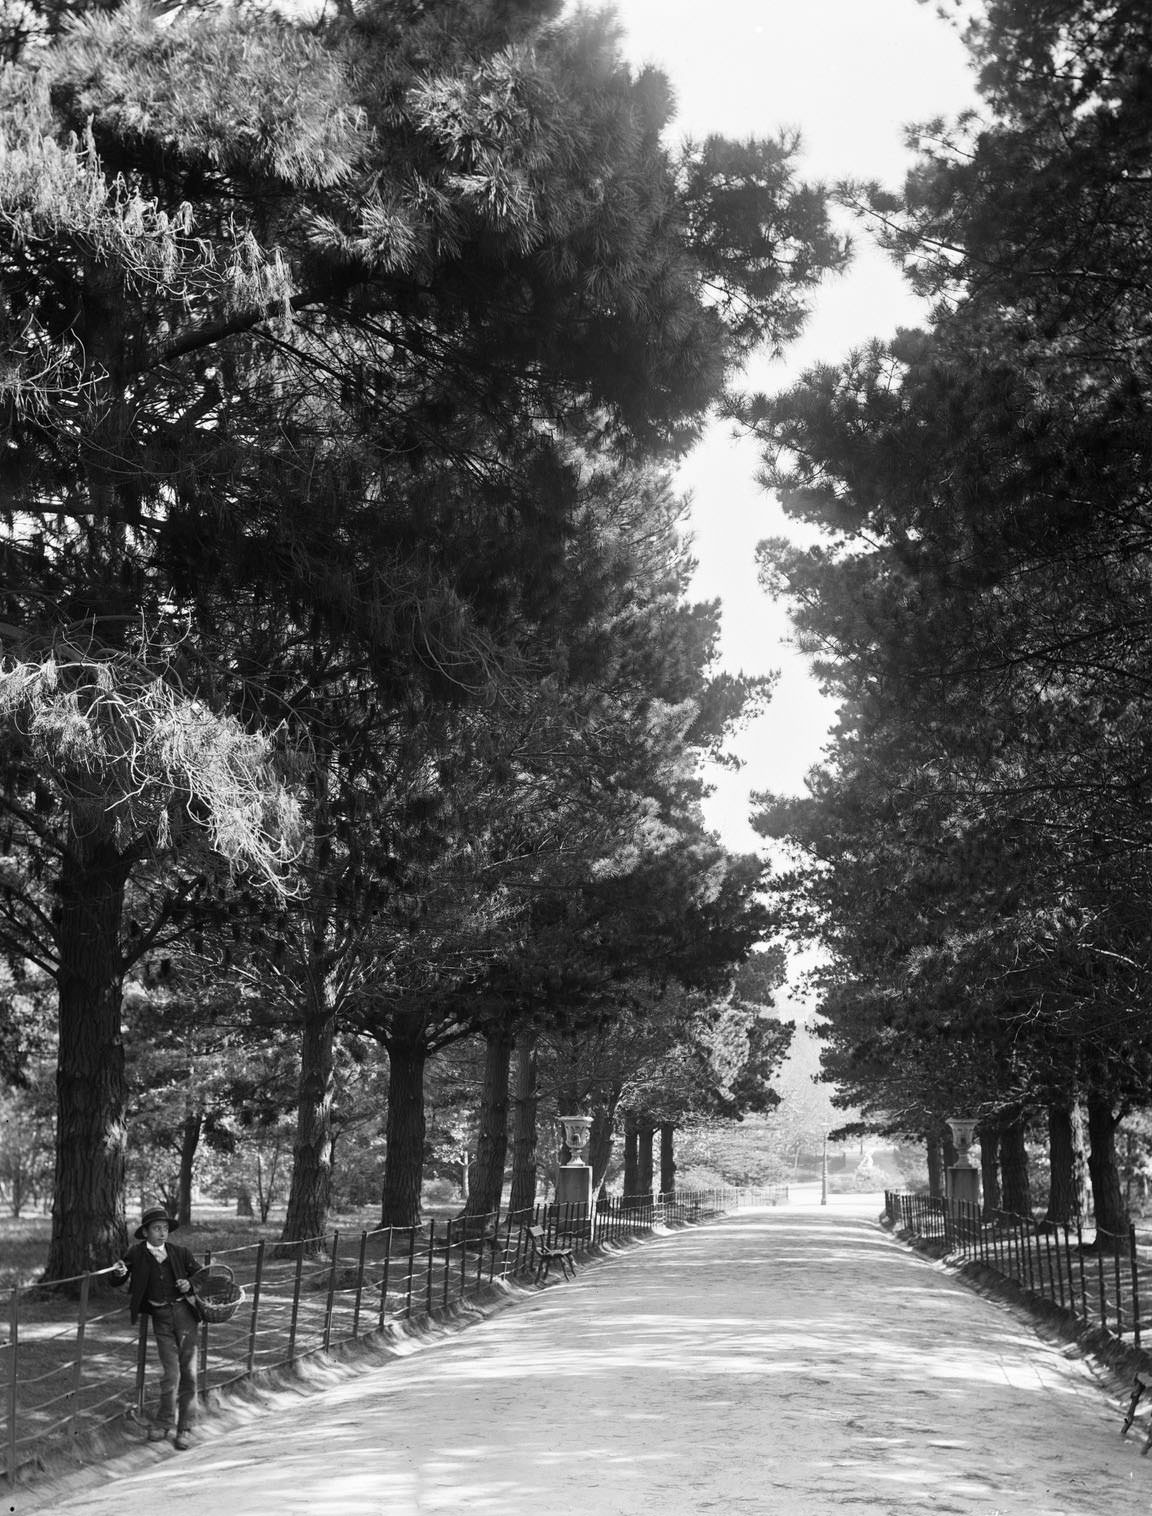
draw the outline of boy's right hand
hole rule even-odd
[[[128,1271],[127,1267],[122,1260],[118,1260],[111,1266],[113,1272],[118,1279],[124,1278]]]

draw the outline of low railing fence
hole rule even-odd
[[[261,1242],[203,1253],[203,1263],[226,1264],[244,1295],[230,1320],[202,1324],[199,1347],[200,1397],[263,1370],[287,1367],[393,1324],[428,1316],[474,1296],[495,1282],[531,1273],[528,1226],[542,1225],[548,1244],[563,1238],[579,1257],[600,1246],[648,1231],[666,1222],[693,1222],[747,1206],[787,1200],[784,1186],[757,1190],[718,1189],[654,1197],[650,1194],[600,1200],[594,1207],[538,1205],[528,1210],[430,1221],[420,1226],[339,1232],[288,1244]],[[127,1419],[143,1420],[149,1367],[147,1317],[141,1317],[139,1334],[128,1333],[125,1293],[104,1293],[106,1269],[69,1279],[13,1289],[6,1304],[7,1338],[0,1341],[0,1389],[4,1411],[0,1474],[11,1480],[44,1451]]]
[[[885,1192],[886,1215],[893,1224],[914,1235],[943,1241],[950,1255],[977,1262],[1069,1312],[1086,1326],[1099,1328],[1139,1349],[1143,1345],[1142,1302],[1152,1298],[1152,1268],[1139,1251],[1134,1226],[1119,1234],[1093,1228],[1086,1239],[1082,1224],[1038,1222],[1034,1217],[996,1211],[986,1215],[977,1204],[938,1197]]]

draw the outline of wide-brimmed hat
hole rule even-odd
[[[179,1223],[168,1215],[165,1206],[156,1206],[148,1209],[143,1212],[140,1223],[135,1232],[135,1239],[144,1240],[147,1227],[152,1223],[160,1220],[167,1221],[170,1233],[178,1228]]]

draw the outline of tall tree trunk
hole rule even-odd
[[[1052,1224],[1068,1225],[1087,1214],[1086,1159],[1084,1148],[1083,1121],[1078,1101],[1072,1100],[1065,1103],[1055,1102],[1048,1107],[1048,1121],[1050,1168],[1050,1189],[1045,1221]]]
[[[1109,1097],[1090,1092],[1087,1099],[1089,1147],[1088,1164],[1097,1232],[1097,1246],[1100,1251],[1113,1252],[1126,1248],[1129,1220],[1124,1200],[1115,1144],[1115,1135],[1120,1119]]]
[[[502,1026],[490,1030],[485,1039],[485,1054],[476,1157],[465,1212],[467,1216],[483,1216],[500,1209],[508,1144],[509,1093],[510,1064],[514,1038],[510,1028]]]
[[[636,1114],[628,1109],[624,1114],[624,1158],[623,1195],[625,1199],[629,1199],[640,1191],[638,1127]]]
[[[187,1227],[191,1222],[191,1201],[195,1158],[203,1126],[204,1115],[203,1109],[191,1104],[186,1110],[182,1126],[179,1169],[177,1189],[177,1220],[180,1226]]]
[[[424,1075],[427,1053],[421,1025],[420,1034],[402,1038],[393,1033],[388,1045],[389,1071],[385,1172],[382,1201],[381,1226],[412,1227],[421,1223],[421,1199],[426,1129],[424,1097]]]
[[[992,1219],[1002,1208],[1002,1199],[1000,1183],[1000,1134],[998,1126],[993,1118],[981,1123],[978,1129],[982,1183],[982,1214],[985,1219]]]
[[[302,1032],[296,1127],[293,1149],[293,1165],[285,1220],[278,1248],[302,1242],[323,1247],[331,1201],[333,1150],[332,1109],[335,1085],[335,1049],[336,1015],[325,987],[315,982],[305,1010]]]
[[[675,1127],[673,1123],[665,1122],[660,1124],[660,1194],[668,1197],[675,1193],[675,1178],[676,1166],[674,1158],[674,1139]]]
[[[945,1126],[943,1130],[942,1143],[943,1163],[946,1170],[956,1165],[959,1154],[951,1135],[951,1129]]]
[[[286,1216],[277,1251],[287,1252],[292,1244],[306,1243],[310,1251],[323,1247],[332,1195],[333,1167],[332,1109],[335,1091],[335,1050],[337,1007],[329,979],[332,936],[332,900],[327,890],[320,888],[312,898],[299,965],[302,1011],[296,1126]],[[312,792],[312,842],[318,879],[324,878],[331,867],[335,844],[331,809],[331,752],[318,743],[308,781]]]
[[[509,1210],[515,1212],[531,1209],[535,1205],[537,1180],[537,1138],[536,1115],[538,1099],[536,1033],[526,1027],[518,1035],[516,1042],[516,1057],[512,1123],[513,1127],[512,1144],[513,1158]]]
[[[930,1197],[942,1199],[945,1193],[943,1151],[940,1135],[932,1133],[926,1137],[926,1157]]]
[[[639,1193],[644,1196],[651,1196],[654,1182],[654,1166],[653,1145],[656,1128],[654,1121],[649,1116],[642,1116],[638,1122],[638,1183]]]
[[[598,1195],[603,1185],[612,1155],[614,1117],[618,1095],[614,1095],[609,1105],[596,1105],[591,1109],[592,1123],[589,1140],[588,1160],[592,1170],[592,1190],[594,1195]]]
[[[1023,1113],[1002,1120],[1000,1130],[1001,1168],[1004,1210],[1010,1214],[1032,1218],[1032,1202],[1027,1154],[1025,1144],[1027,1121]]]
[[[58,925],[56,929],[59,1022],[57,1068],[57,1127],[51,1237],[44,1279],[57,1281],[106,1265],[126,1248],[125,1193],[126,1085],[121,1023],[123,971],[119,939],[127,868],[101,821],[83,815],[76,817],[75,834],[61,864]]]

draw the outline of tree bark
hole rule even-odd
[[[671,1196],[675,1194],[675,1180],[676,1166],[674,1156],[674,1139],[675,1127],[673,1123],[665,1122],[660,1125],[660,1195]]]
[[[388,1040],[389,1074],[385,1171],[382,1202],[381,1226],[413,1227],[421,1224],[421,1197],[426,1129],[423,1082],[427,1053],[423,1035],[402,1039],[394,1031]]]
[[[1087,1194],[1086,1159],[1084,1148],[1083,1121],[1078,1102],[1074,1100],[1066,1103],[1052,1103],[1048,1110],[1050,1185],[1045,1222],[1058,1225],[1071,1225],[1087,1213]]]
[[[490,1030],[485,1039],[485,1054],[476,1158],[465,1211],[467,1216],[481,1216],[500,1210],[508,1143],[509,1081],[514,1034],[505,1026]]]
[[[335,1011],[322,987],[317,985],[306,1007],[302,1031],[296,1129],[293,1148],[293,1165],[285,1220],[277,1251],[300,1242],[323,1247],[331,1201],[333,1149],[332,1109],[335,1083]]]
[[[626,1200],[639,1193],[640,1182],[639,1173],[639,1151],[637,1118],[634,1112],[627,1110],[624,1115],[624,1157],[623,1196]]]
[[[654,1179],[654,1166],[653,1145],[656,1126],[650,1117],[644,1116],[638,1120],[638,1190],[641,1195],[648,1197],[652,1195]]]
[[[1027,1120],[1021,1113],[1001,1121],[1000,1132],[1001,1164],[1004,1209],[1009,1214],[1032,1218],[1032,1201],[1025,1139],[1027,1126]]]
[[[938,1134],[931,1134],[926,1137],[926,1157],[930,1197],[942,1199],[945,1193],[942,1143]]]
[[[334,1145],[332,1112],[335,1089],[335,1050],[337,1007],[330,983],[331,901],[327,891],[320,888],[313,897],[300,964],[302,1012],[296,1127],[286,1216],[277,1251],[285,1254],[293,1244],[305,1243],[310,1251],[323,1247],[332,1196]],[[330,754],[318,746],[315,765],[311,772],[313,846],[318,877],[323,878],[331,867],[334,851],[334,830],[330,809]]]
[[[1002,1199],[1000,1183],[1000,1133],[996,1122],[991,1119],[981,1123],[978,1129],[982,1182],[982,1215],[984,1219],[992,1219],[1002,1208]]]
[[[1087,1098],[1089,1147],[1088,1164],[1096,1226],[1096,1245],[1100,1251],[1112,1253],[1127,1247],[1129,1219],[1124,1199],[1115,1145],[1115,1134],[1121,1118],[1108,1097],[1091,1092]]]
[[[44,1279],[61,1280],[104,1266],[126,1249],[125,1192],[126,1087],[121,1022],[123,978],[120,933],[125,883],[130,869],[99,821],[84,815],[76,817],[75,834],[62,860],[56,939],[59,1037],[57,1063],[57,1127],[51,1237]]]
[[[177,1196],[177,1219],[180,1226],[187,1227],[191,1222],[191,1201],[195,1158],[203,1126],[204,1113],[201,1108],[190,1106],[186,1111],[182,1127]]]
[[[512,1173],[509,1208],[513,1213],[530,1209],[535,1205],[537,1181],[537,1135],[536,1116],[538,1099],[536,1035],[533,1031],[526,1029],[520,1032],[516,1041],[516,1067],[513,1106]]]
[[[590,1131],[588,1158],[592,1171],[592,1193],[597,1196],[602,1188],[612,1155],[615,1106],[618,1096],[614,1096],[611,1105],[598,1105],[592,1108],[592,1125]]]

